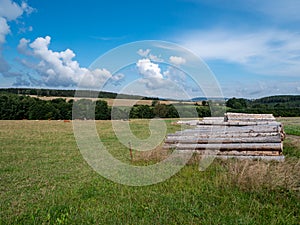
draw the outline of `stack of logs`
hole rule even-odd
[[[191,151],[202,154],[207,154],[208,151],[218,156],[241,157],[260,158],[261,156],[266,157],[282,157],[283,146],[282,142],[285,136],[282,124],[276,121],[272,114],[253,114],[231,113],[226,113],[224,117],[209,117],[205,118],[201,121],[180,121],[177,123],[181,124],[196,125],[195,128],[176,132],[175,134],[168,134],[165,140],[164,148],[169,148],[176,149],[180,151]]]

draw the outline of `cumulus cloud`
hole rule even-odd
[[[145,94],[160,96],[167,96],[171,98],[176,96],[176,98],[187,98],[185,91],[190,92],[197,84],[183,71],[179,67],[187,63],[186,57],[181,56],[177,55],[169,55],[160,61],[161,55],[158,62],[156,58],[151,58],[151,50],[144,50],[140,49],[139,52],[144,56],[146,55],[147,57],[140,59],[136,64],[138,71],[142,78],[141,77],[140,83],[142,83],[144,88],[143,90]],[[173,65],[167,65],[169,64],[163,62],[168,62]],[[148,54],[143,54],[146,52]],[[199,93],[199,87],[198,90]]]
[[[299,76],[300,72],[300,34],[289,31],[275,30],[267,30],[251,33],[239,32],[228,29],[215,29],[213,30],[188,32],[179,39],[182,43],[184,45],[192,49],[205,60],[223,60],[232,63],[236,63],[244,66],[258,73],[274,75],[278,75]]]
[[[30,42],[30,41],[24,38],[22,38],[22,40],[21,38],[17,47],[18,52],[25,55],[31,55],[31,51],[28,49],[28,45]]]
[[[161,73],[161,69],[160,69],[158,64],[153,63],[148,59],[142,59],[138,61],[137,64],[136,64],[140,73],[140,74],[144,75],[145,78],[152,78],[163,79],[163,75]]]
[[[158,64],[154,63],[149,59],[140,59],[136,64],[137,67],[139,72],[142,77],[142,83],[144,83],[145,84],[147,88],[151,89],[168,88],[168,85],[171,85],[172,83],[167,77],[162,74],[161,69]]]
[[[186,93],[182,91],[191,89],[190,84],[187,83],[186,76],[183,72],[174,67],[169,66],[165,67],[160,66],[160,64],[152,62],[150,59],[140,59],[136,64],[138,71],[142,78],[141,77],[140,83],[146,87],[142,90],[144,94],[160,96],[176,97],[181,98],[184,96],[186,97]]]
[[[38,60],[37,64],[28,62],[28,60],[23,60],[23,65],[24,65],[34,70],[41,78],[41,83],[47,86],[55,87],[60,86],[68,87],[69,86],[78,86],[86,88],[98,88],[102,86],[109,78],[114,82],[118,82],[124,77],[119,74],[113,76],[108,70],[104,69],[100,69],[90,70],[86,68],[80,66],[78,62],[74,59],[76,55],[72,50],[68,49],[64,51],[58,52],[52,51],[49,47],[51,40],[50,36],[45,37],[40,37],[35,40],[31,44],[29,40],[23,39],[20,40],[18,47],[19,52]]]
[[[182,65],[186,63],[186,59],[182,58],[184,57],[176,56],[170,56],[169,60],[170,62],[171,63],[177,65],[175,66],[179,66]]]
[[[33,10],[27,3],[23,2],[20,5],[10,0],[0,0],[0,73],[4,76],[19,76],[20,74],[16,72],[12,72],[10,66],[3,56],[2,51],[2,46],[5,42],[6,36],[11,32],[10,29],[8,22],[15,20],[22,16],[25,13],[30,14]]]
[[[143,77],[143,82],[145,82],[146,86],[150,88],[159,88],[163,82],[164,80],[163,76],[159,67],[159,65],[151,62],[150,59],[140,59],[136,64],[139,72]]]

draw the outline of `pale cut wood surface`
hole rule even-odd
[[[217,144],[213,143],[203,144],[185,144],[179,143],[177,144],[165,144],[164,148],[174,148],[182,150],[188,149],[195,150],[211,150],[209,149],[216,150],[261,150],[270,151],[277,150],[281,151],[282,147],[282,143],[237,143],[221,144],[223,143]]]

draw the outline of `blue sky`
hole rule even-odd
[[[246,0],[165,0],[139,1],[135,0],[121,1],[99,1],[94,0],[76,1],[67,0],[37,1],[30,0],[24,1],[0,0],[0,87],[76,88],[82,79],[86,79],[85,88],[94,88],[96,83],[104,82],[109,78],[112,82],[105,86],[107,90],[119,91],[135,79],[140,79],[140,88],[134,87],[137,93],[153,95],[168,87],[168,81],[178,82],[192,97],[203,94],[202,90],[192,92],[197,88],[189,79],[183,79],[187,74],[183,75],[168,67],[161,65],[157,59],[160,53],[154,55],[149,47],[138,49],[145,52],[149,49],[148,54],[140,54],[141,59],[131,66],[115,74],[100,65],[97,70],[89,68],[96,59],[110,50],[125,44],[145,40],[169,41],[189,49],[204,60],[214,74],[225,97],[239,97],[254,98],[271,95],[290,94],[300,94],[300,0]],[[179,55],[174,55],[172,59],[177,66],[189,62]],[[171,56],[167,62],[172,63]]]

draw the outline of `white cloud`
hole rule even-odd
[[[152,49],[145,49],[147,50],[139,49],[137,52],[137,54],[144,58],[147,58],[151,60],[152,61],[161,62],[165,61],[160,57],[162,56],[153,55],[155,54],[150,54],[151,50]]]
[[[233,30],[216,29],[214,30],[188,32],[179,39],[180,42],[187,47],[194,50],[199,56],[206,60],[221,60],[242,65],[256,73],[275,75],[300,76],[300,34],[289,31],[275,30],[266,30],[253,33],[238,32]]]
[[[115,83],[116,82],[117,85],[119,81],[120,81],[125,77],[124,74],[119,73],[114,75],[111,77],[111,81],[112,79]]]
[[[179,70],[174,67],[169,66],[165,68],[163,67],[161,68],[159,64],[153,62],[149,59],[140,59],[136,64],[139,73],[142,77],[139,83],[140,87],[135,88],[140,91],[139,95],[140,94],[156,96],[162,96],[170,98],[180,98],[184,99],[187,96],[185,91],[192,89],[190,85],[187,81],[186,76],[183,72]]]
[[[80,66],[78,62],[74,60],[75,54],[72,50],[66,49],[65,51],[57,52],[50,50],[49,47],[51,39],[48,35],[44,38],[40,37],[31,43],[25,39],[21,39],[18,48],[20,52],[29,56],[33,56],[34,58],[39,60],[39,64],[31,64],[27,62],[23,63],[23,65],[27,65],[36,71],[42,78],[42,83],[47,86],[75,86],[80,85],[80,87],[90,88],[94,88],[101,87],[109,78],[116,82],[123,78],[123,76],[119,74],[114,76],[106,69],[100,69],[90,70],[86,68]]]
[[[149,54],[151,50],[150,49],[142,50],[144,49],[139,49],[137,52],[139,55],[146,58]]]
[[[28,4],[23,2],[20,6],[16,3],[10,0],[0,0],[0,48],[5,41],[5,39],[6,35],[10,33],[10,28],[7,21],[11,21],[15,20],[21,16],[24,12],[28,14],[32,12],[34,10]]]
[[[4,17],[5,18],[9,21],[14,20],[19,17],[23,14],[24,10],[26,10],[26,7],[24,8],[16,3],[10,0],[0,0],[0,17]]]
[[[23,13],[29,14],[33,12],[34,10],[33,8],[29,6],[26,2],[22,2],[21,5],[20,5],[13,1],[9,0],[0,0],[0,17],[3,18],[8,21],[12,21],[17,19],[18,18],[23,15]]]
[[[140,59],[136,64],[137,67],[140,74],[143,77],[141,81],[146,85],[146,87],[152,90],[156,89],[165,88],[167,89],[174,85],[172,83],[169,79],[165,79],[168,77],[164,77],[158,64],[151,62],[150,59]]]
[[[4,18],[0,17],[0,48],[1,46],[5,41],[5,39],[6,35],[10,32],[10,29],[8,25],[6,20]]]
[[[30,6],[24,1],[21,3],[21,7],[23,11],[27,14],[31,14],[33,12],[37,10],[35,9]]]
[[[159,79],[163,79],[163,75],[161,73],[161,69],[160,69],[158,64],[153,63],[148,59],[142,59],[138,61],[137,64],[136,64],[140,73],[141,74],[146,78],[152,78]]]
[[[153,61],[159,62],[163,62],[164,60],[160,57],[162,56],[158,56],[151,54],[150,53],[148,58]]]
[[[175,66],[179,66],[182,65],[186,63],[186,59],[182,58],[184,57],[176,56],[170,56],[169,60],[170,62],[171,63],[177,65]]]
[[[12,72],[10,66],[3,56],[2,53],[2,46],[5,42],[6,36],[11,32],[10,29],[8,22],[11,21],[16,20],[20,17],[21,17],[24,12],[28,14],[32,12],[34,10],[28,4],[23,2],[20,6],[16,3],[10,0],[0,0],[0,73],[4,76],[20,76],[20,74],[15,72]]]
[[[30,42],[30,41],[24,38],[22,38],[22,40],[21,38],[17,47],[17,49],[19,52],[19,53],[27,55],[31,55],[32,54],[30,50],[28,49],[28,45]]]

